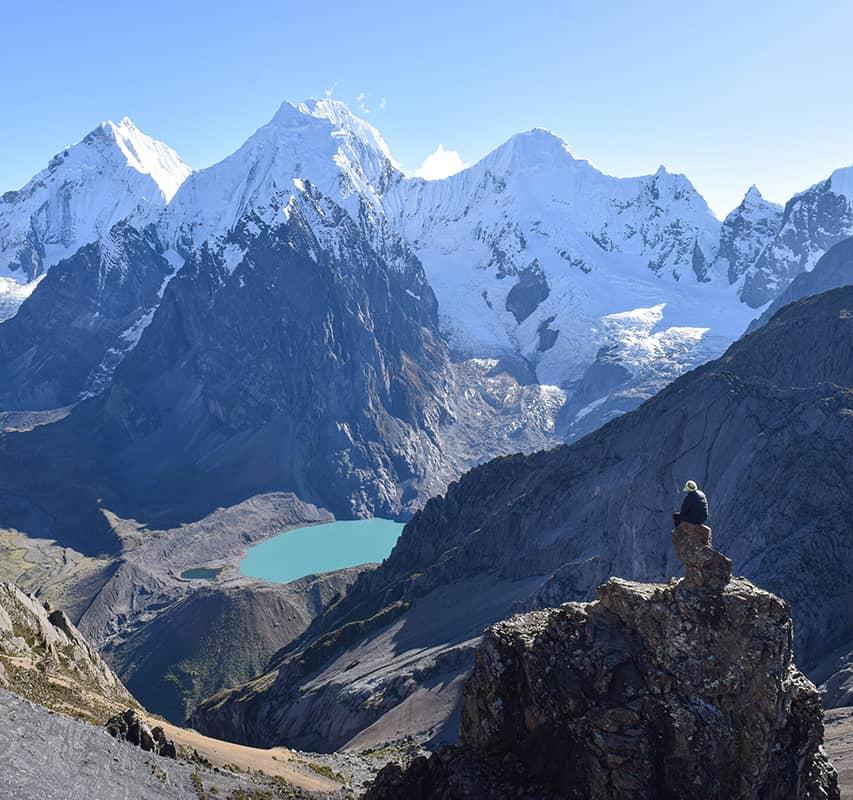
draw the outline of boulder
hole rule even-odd
[[[153,729],[141,718],[135,709],[130,708],[120,714],[116,714],[108,720],[105,727],[112,736],[118,739],[126,741],[140,748],[144,751],[171,758],[177,758],[177,750],[173,741],[166,738],[163,728],[158,725]]]
[[[839,797],[836,773],[823,751],[823,714],[817,689],[793,665],[791,612],[786,602],[741,578],[731,578],[731,562],[711,547],[711,530],[705,526],[681,525],[672,533],[676,551],[685,564],[686,577],[663,584],[636,583],[612,578],[598,588],[598,600],[521,614],[487,629],[466,686],[459,744],[405,769],[385,768],[368,792],[367,799],[500,797],[565,798],[573,800],[835,800]]]
[[[732,561],[712,547],[712,530],[707,526],[682,522],[671,534],[677,557],[685,564],[685,585],[693,587],[721,588],[727,583],[732,573]]]

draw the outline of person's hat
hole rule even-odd
[[[685,485],[683,489],[684,492],[693,492],[697,490],[697,486],[696,482],[692,480],[688,480]]]

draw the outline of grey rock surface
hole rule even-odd
[[[160,293],[173,268],[159,253],[159,246],[153,233],[139,231],[129,224],[119,223],[99,242],[87,245],[51,269],[13,317],[0,325],[0,409],[32,411],[55,409],[75,402],[86,393],[100,391],[107,384],[116,365],[135,343],[160,301]]]
[[[216,786],[216,797],[252,797],[251,792],[265,790],[270,798],[310,796],[281,789],[280,793],[266,781],[221,770],[215,771],[199,764],[191,764],[157,756],[114,738],[103,728],[57,714],[0,689],[0,749],[4,754],[0,790],[1,800],[197,800],[199,781],[204,792]],[[246,794],[231,794],[240,790]]]
[[[718,566],[725,557],[710,546],[710,529],[683,525],[673,532],[673,542],[688,569],[688,577],[665,584],[640,584],[613,578],[598,588],[598,601],[530,612],[488,628],[466,687],[459,746],[415,763],[406,772],[392,765],[381,773],[365,798],[501,798],[509,796],[595,800],[671,798],[729,800],[839,798],[836,773],[823,751],[823,721],[818,692],[792,662],[792,623],[787,603],[742,579],[722,577]]]
[[[827,710],[825,716],[825,746],[830,759],[837,770],[839,779],[839,786],[843,800],[853,797],[853,708],[849,707],[840,708]]]
[[[422,596],[394,603],[371,617],[352,623],[310,642],[304,649],[284,647],[262,675],[233,690],[220,692],[207,699],[191,717],[193,727],[215,737],[267,747],[286,738],[292,747],[322,751],[382,748],[385,744],[412,737],[434,746],[456,739],[454,720],[459,710],[463,678],[472,667],[474,650],[485,625],[510,613],[512,605],[528,595],[538,581],[505,581],[484,574],[450,583]]]
[[[853,238],[846,238],[828,250],[816,263],[813,270],[799,274],[788,286],[749,327],[750,333],[765,324],[783,307],[804,298],[837,288],[850,285],[853,281]]]

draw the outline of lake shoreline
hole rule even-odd
[[[248,547],[236,565],[240,577],[277,583],[289,583],[311,575],[317,575],[365,565],[380,563],[390,554],[406,523],[380,518],[367,518],[354,520],[336,520],[309,524],[284,530]]]

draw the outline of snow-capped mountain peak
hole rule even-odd
[[[781,213],[783,209],[781,205],[765,199],[757,186],[753,183],[749,188],[745,194],[739,206],[730,213],[727,218],[731,217],[739,212],[762,212],[773,211]]]
[[[129,117],[124,116],[118,124],[108,121],[103,122],[100,127],[113,140],[127,160],[128,165],[143,174],[149,175],[158,186],[166,201],[170,201],[180,186],[192,171],[190,167],[184,163],[173,149],[164,143],[145,134],[138,129]]]
[[[51,159],[47,167],[35,176],[19,191],[7,192],[0,197],[0,273],[21,282],[30,281],[59,261],[106,234],[118,221],[126,220],[140,226],[155,220],[191,170],[171,148],[139,131],[126,117],[118,124],[109,121],[102,123],[76,144],[66,148]]]
[[[506,142],[495,149],[494,153],[499,155],[510,154],[516,159],[528,160],[532,157],[539,158],[548,153],[561,157],[566,155],[573,159],[575,155],[568,143],[557,134],[545,128],[537,127],[512,135]]]
[[[356,117],[340,101],[322,100],[295,104],[284,102],[271,120],[259,129],[234,153],[215,165],[193,174],[178,191],[162,221],[164,239],[186,252],[211,238],[224,237],[247,212],[267,206],[283,192],[291,189],[293,178],[305,179],[355,217],[364,201],[381,213],[381,194],[396,171],[387,146],[374,128]]]
[[[612,177],[576,155],[562,138],[540,127],[513,136],[474,165],[441,181],[398,181],[383,198],[388,217],[420,257],[438,299],[442,327],[455,351],[465,354],[521,357],[546,384],[577,380],[608,334],[599,320],[606,315],[638,308],[638,297],[670,300],[661,327],[686,324],[684,294],[718,277],[713,269],[720,224],[687,178],[661,168],[654,174],[627,179]],[[724,279],[718,279],[719,291],[733,295]]]
[[[747,191],[741,204],[754,204],[764,200],[763,196],[758,188],[755,184],[752,184]]]
[[[738,207],[721,223],[686,176],[660,166],[650,174],[626,178],[611,176],[575,153],[563,138],[538,127],[516,134],[475,163],[444,179],[405,178],[380,133],[338,100],[326,99],[282,104],[271,119],[224,161],[190,175],[172,150],[142,134],[129,118],[102,124],[77,145],[64,151],[20,192],[6,193],[0,202],[0,267],[32,277],[85,242],[98,240],[106,257],[112,253],[103,235],[120,218],[134,225],[156,220],[150,246],[166,259],[170,277],[186,256],[204,246],[221,256],[226,273],[234,273],[248,249],[295,216],[310,235],[307,253],[323,264],[322,252],[343,256],[349,240],[364,239],[389,268],[410,276],[423,269],[437,297],[441,326],[456,355],[520,362],[532,379],[577,393],[578,411],[604,400],[600,372],[617,377],[626,397],[649,391],[666,378],[715,354],[745,328],[753,312],[841,236],[853,234],[853,166],[840,170],[780,208],[751,186]],[[123,342],[135,342],[143,314],[121,336]],[[156,286],[148,306],[159,303],[162,269],[155,263]],[[582,419],[601,418],[605,405],[595,405]],[[675,372],[658,371],[656,362],[665,360]],[[122,269],[140,260],[115,258]]]
[[[845,196],[851,202],[853,202],[853,165],[834,170],[829,179],[829,184],[832,191],[836,194]]]
[[[752,184],[739,205],[728,214],[722,225],[717,261],[718,268],[727,274],[730,283],[736,283],[745,277],[763,251],[777,234],[782,218],[782,207],[765,199],[756,186]]]
[[[373,149],[379,152],[392,163],[395,168],[400,168],[379,131],[367,122],[353,114],[345,103],[331,98],[326,98],[319,100],[309,99],[298,104],[296,108],[302,113],[327,120],[340,130],[350,132]]]
[[[741,298],[753,308],[761,308],[776,298],[799,273],[810,271],[819,259],[830,247],[853,234],[853,165],[833,171],[829,177],[791,198],[784,208],[775,235],[744,274]]]

